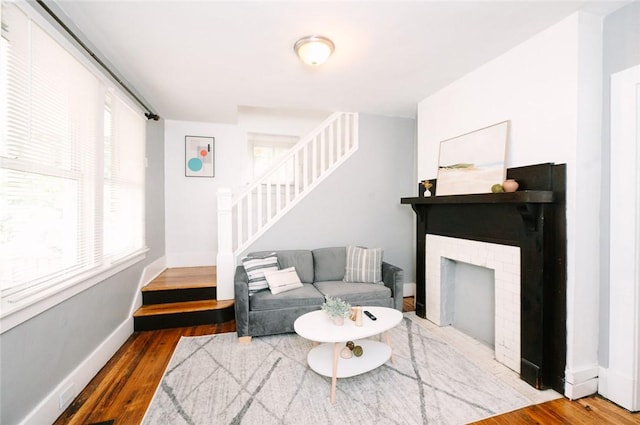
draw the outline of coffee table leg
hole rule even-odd
[[[333,367],[332,374],[332,379],[331,390],[330,401],[332,404],[335,402],[335,398],[337,381],[337,373],[339,354],[340,348],[340,344],[336,342],[334,345]]]
[[[391,353],[390,360],[392,365],[396,364],[394,362],[393,350],[391,346],[391,342],[390,339],[389,334],[386,330],[384,333],[384,338],[385,336],[386,343],[391,349]]]

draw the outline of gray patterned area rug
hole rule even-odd
[[[142,422],[150,425],[209,424],[358,424],[463,424],[530,405],[527,399],[492,375],[482,370],[406,315],[404,320],[390,332],[395,361],[356,377],[338,379],[336,400],[333,406],[329,400],[331,379],[317,374],[308,367],[306,357],[312,343],[294,334],[254,338],[250,344],[239,344],[235,333],[196,337],[182,337]]]

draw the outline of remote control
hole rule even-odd
[[[370,312],[365,310],[364,313],[373,321],[377,320],[376,316],[375,316],[371,313]]]

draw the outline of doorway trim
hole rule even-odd
[[[601,369],[599,380],[599,393],[614,402],[631,411],[640,411],[640,217],[640,65],[611,75],[611,143],[610,218],[609,325],[609,366]]]

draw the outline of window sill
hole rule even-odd
[[[10,302],[6,299],[1,299],[0,324],[0,335],[53,307],[88,289],[143,260],[148,249],[145,249],[128,258],[101,270],[84,274],[66,282],[44,289],[24,298],[14,302]]]

